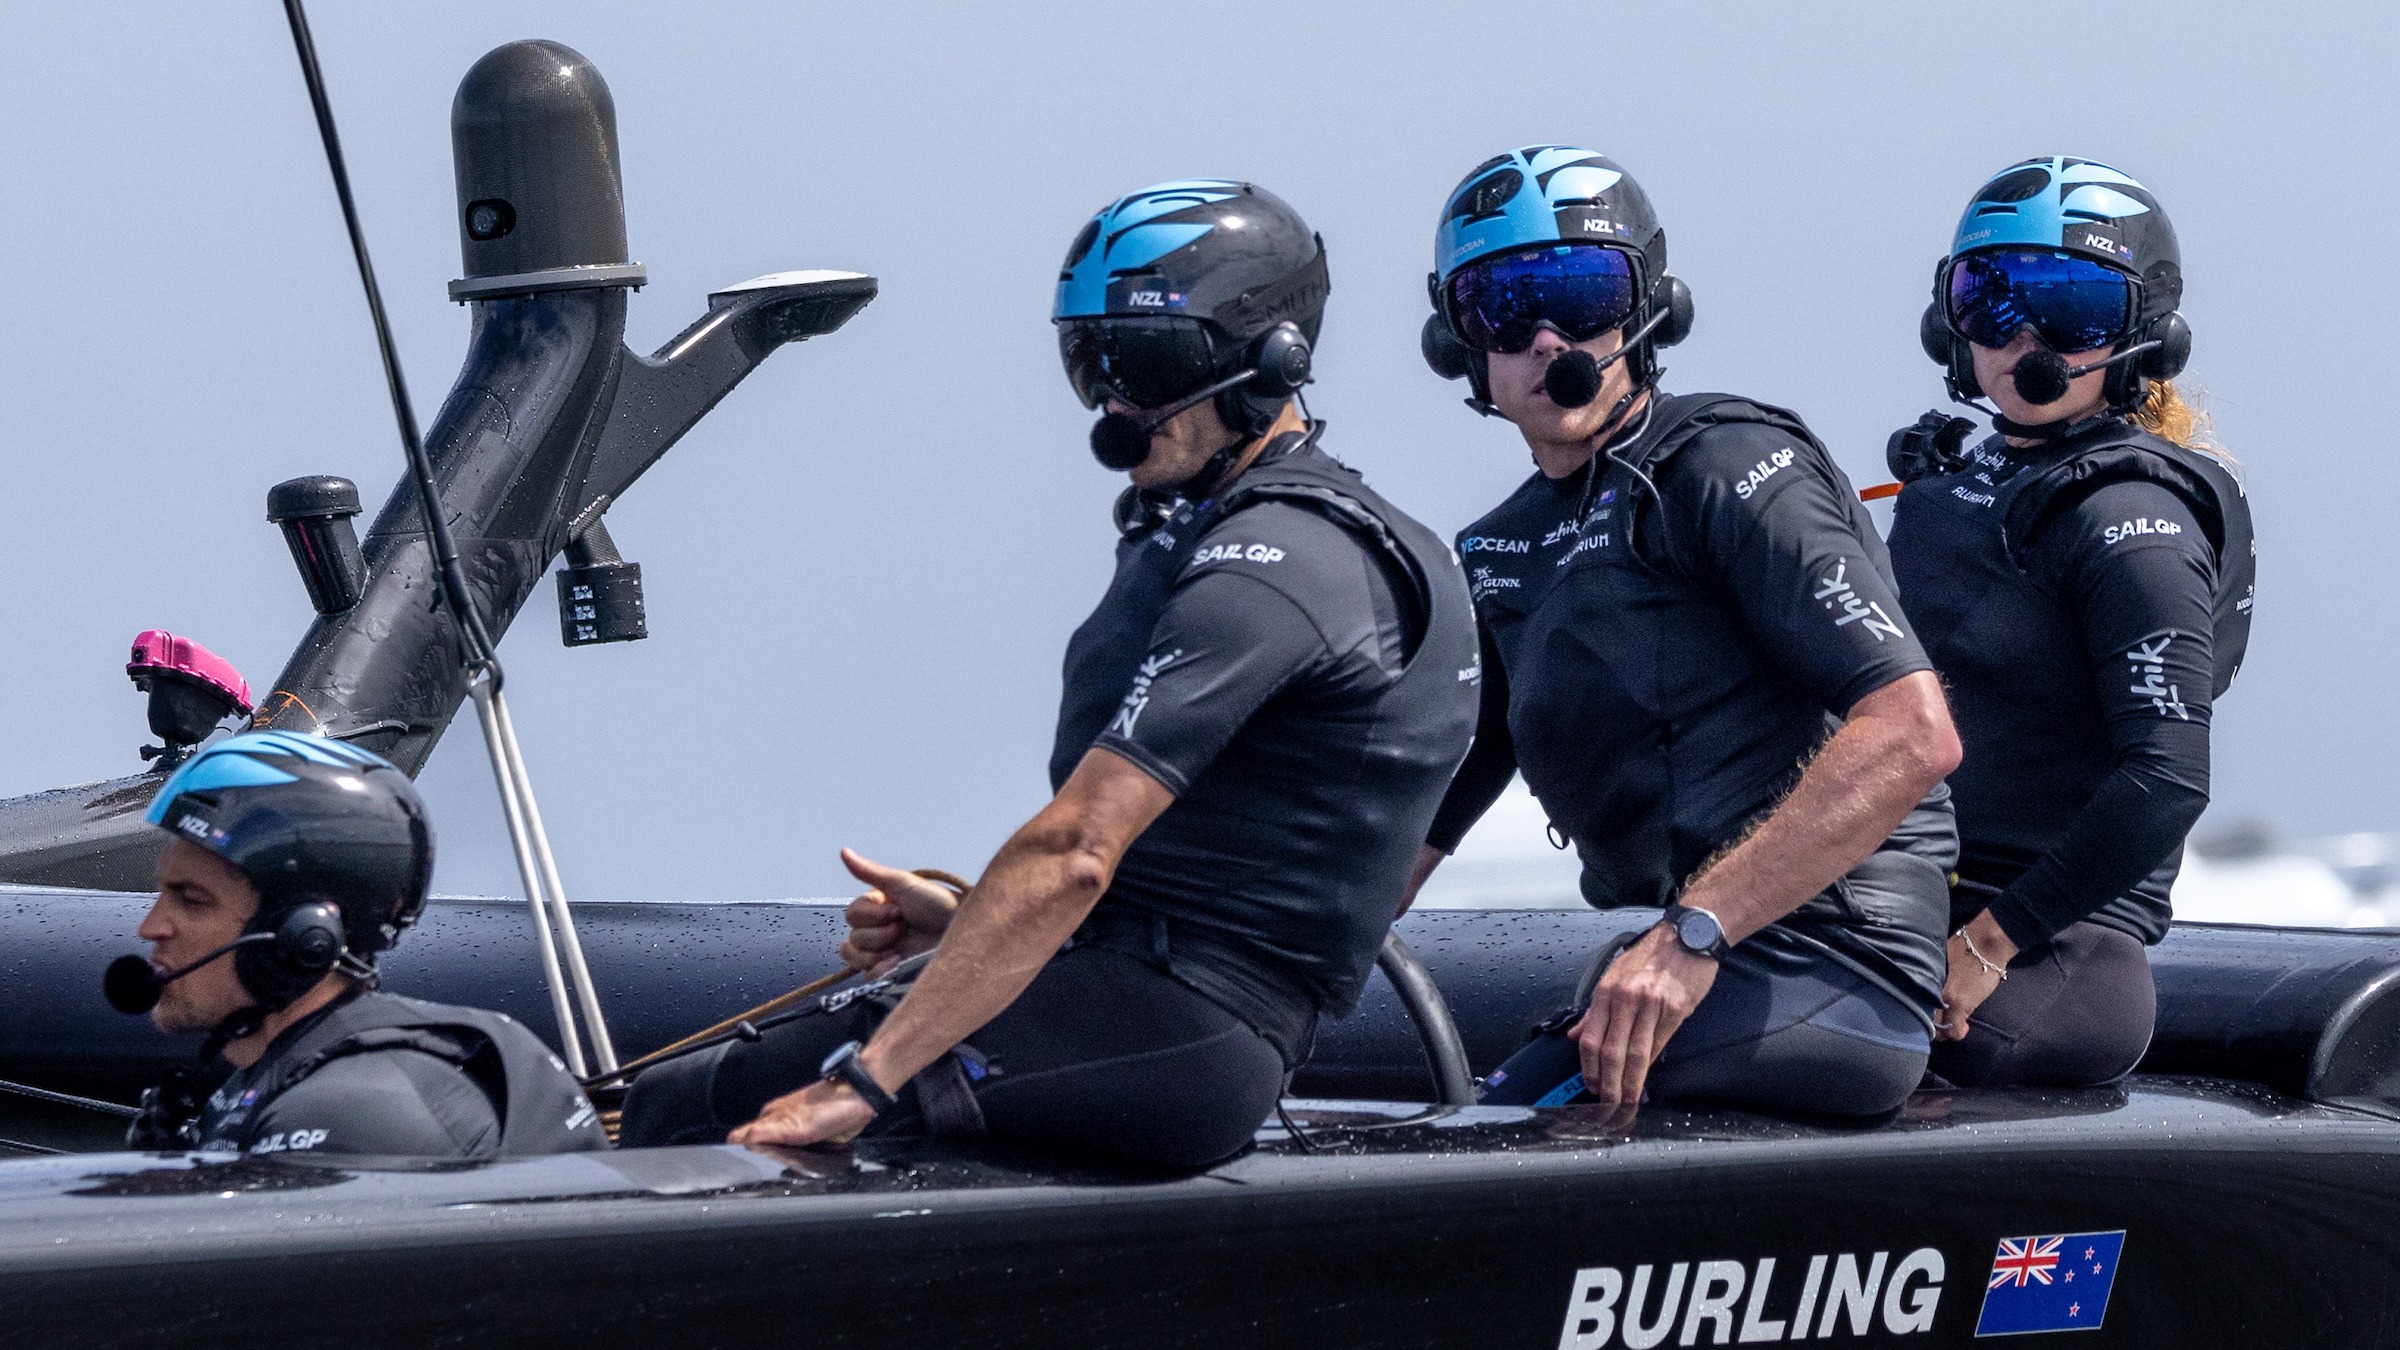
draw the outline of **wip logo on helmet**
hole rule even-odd
[[[1621,1267],[1587,1267],[1576,1272],[1558,1350],[1598,1350],[1617,1345],[1643,1350],[1669,1343],[1697,1345],[1704,1331],[1710,1344],[1831,1338],[1844,1325],[1850,1338],[1926,1333],[1933,1328],[1946,1273],[1946,1261],[1939,1249],[1923,1246],[1893,1261],[1890,1251],[1809,1256],[1793,1302],[1788,1275],[1778,1288],[1778,1258],[1760,1258],[1753,1265],[1733,1260],[1677,1262],[1663,1269],[1653,1264],[1635,1265],[1629,1282]]]

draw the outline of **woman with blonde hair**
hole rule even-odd
[[[1892,468],[1903,481],[1889,544],[1902,604],[1948,689],[1964,755],[1951,780],[1962,850],[1953,886],[1949,967],[1931,1072],[1955,1084],[2104,1084],[2132,1070],[2152,1034],[2156,998],[2144,948],[2165,936],[2184,837],[2208,802],[2211,709],[2239,668],[2251,621],[2254,557],[2249,510],[2236,464],[2199,440],[2197,420],[2172,383],[2190,353],[2177,238],[2159,201],[2131,176],[2093,161],[2059,156],[2007,168],[1975,193],[1940,264],[1921,335],[1955,399],[1993,415],[1994,435],[1968,447],[1969,422],[1934,412],[1892,437]]]

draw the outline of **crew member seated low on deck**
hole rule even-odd
[[[1473,732],[1477,645],[1464,581],[1443,542],[1326,454],[1295,400],[1328,288],[1321,245],[1288,205],[1249,184],[1210,180],[1166,184],[1122,198],[1091,220],[1070,249],[1054,310],[1069,376],[1088,407],[1107,407],[1093,449],[1110,468],[1129,471],[1113,585],[1070,643],[1051,769],[1056,798],[1008,841],[963,902],[909,874],[843,855],[871,890],[851,906],[846,959],[867,969],[940,945],[904,997],[830,995],[810,1014],[646,1071],[631,1087],[624,1141],[804,1145],[876,1131],[971,1132],[1097,1149],[1161,1165],[1203,1166],[1244,1148],[1309,1047],[1319,1014],[1350,1011],[1397,909],[1412,855]]]
[[[336,741],[284,732],[252,732],[228,738],[192,757],[159,791],[147,819],[174,836],[159,864],[160,893],[137,933],[155,946],[147,970],[131,957],[109,972],[110,999],[173,1034],[207,1033],[199,1065],[151,1091],[127,1141],[138,1148],[427,1156],[460,1159],[606,1148],[607,1139],[590,1102],[555,1056],[531,1032],[501,1014],[378,993],[374,957],[416,921],[426,901],[434,850],[423,804],[405,773],[376,755]]]

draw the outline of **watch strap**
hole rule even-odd
[[[879,1118],[896,1105],[896,1099],[877,1082],[860,1061],[859,1053],[863,1048],[863,1042],[853,1040],[839,1047],[823,1062],[821,1080],[846,1085],[857,1093]]]

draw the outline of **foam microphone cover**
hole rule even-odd
[[[1546,369],[1544,377],[1545,392],[1554,403],[1563,408],[1580,408],[1590,404],[1599,396],[1603,377],[1597,361],[1591,354],[1580,349],[1571,349],[1553,360]]]
[[[2031,405],[2042,406],[2057,402],[2068,394],[2070,383],[2069,369],[2064,359],[2056,353],[2044,348],[2037,348],[2021,358],[2011,372],[2019,396]]]
[[[103,993],[109,1004],[119,1012],[130,1015],[146,1014],[158,1003],[163,986],[150,962],[137,955],[125,955],[110,963],[103,976]]]
[[[1092,452],[1103,466],[1113,471],[1127,471],[1139,466],[1147,459],[1151,445],[1151,432],[1133,417],[1111,411],[1099,419],[1092,428],[1090,439]]]

